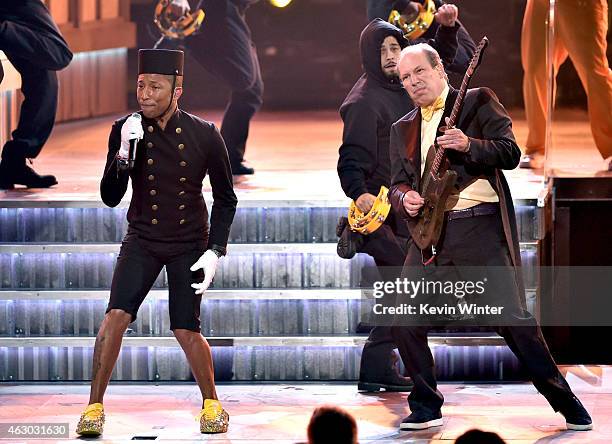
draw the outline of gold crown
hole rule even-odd
[[[351,230],[365,235],[370,234],[382,226],[389,213],[391,206],[388,197],[388,188],[381,186],[379,193],[372,207],[368,213],[364,214],[357,206],[353,200],[350,205],[348,213],[348,220]]]
[[[436,11],[436,7],[433,0],[425,0],[424,5],[419,3],[418,4],[419,13],[412,22],[407,23],[405,18],[398,10],[392,10],[389,17],[388,22],[401,29],[404,34],[404,37],[409,40],[415,40],[422,36],[429,28],[433,22]]]

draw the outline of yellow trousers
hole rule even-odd
[[[555,40],[553,61],[555,78],[561,64],[569,57],[573,63],[588,97],[588,110],[592,134],[596,145],[601,154],[605,158],[612,156],[612,75],[606,55],[606,35],[608,27],[608,6],[606,0],[556,0],[555,15]],[[521,42],[521,55],[524,71],[523,90],[528,128],[528,136],[526,146],[526,154],[544,153],[547,114],[546,99],[547,78],[546,53],[547,18],[549,5],[549,0],[528,0],[523,22]]]

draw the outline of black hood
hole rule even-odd
[[[385,75],[381,66],[381,52],[380,48],[385,38],[389,36],[395,36],[402,48],[406,47],[408,43],[404,38],[402,32],[395,26],[378,18],[376,18],[367,25],[362,32],[360,38],[360,49],[362,64],[368,80],[377,82],[383,86],[393,89],[402,89],[398,79],[390,79]]]

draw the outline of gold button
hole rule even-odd
[[[158,220],[156,219],[152,219],[151,223],[152,221],[152,225],[153,223],[154,225],[158,224]]]
[[[184,210],[185,209],[185,205],[183,204],[179,206],[179,210]]]
[[[185,223],[186,222],[185,219],[181,219],[179,222],[181,225]]]
[[[149,133],[150,131],[150,133],[154,131],[154,127],[152,126],[148,126],[147,129]]]
[[[176,133],[179,134],[183,131],[182,130],[179,126],[177,129],[176,127]]]
[[[185,193],[185,191],[181,191],[177,194],[179,194],[179,196],[183,196]]]
[[[188,164],[184,161],[181,161],[180,164],[181,167],[184,167]]]
[[[153,147],[153,143],[152,142],[148,142],[147,145],[148,148],[152,148]]]
[[[148,178],[149,181],[153,181],[155,178],[155,176],[153,175],[149,175]]]
[[[153,208],[151,209],[155,211],[158,210],[158,205],[154,204],[154,206],[153,204],[151,208]]]
[[[178,146],[179,151],[180,150],[183,150],[185,147],[186,146],[182,143],[181,142]]]
[[[157,194],[156,190],[150,190],[150,194],[151,196],[155,196]]]
[[[186,178],[184,177],[182,177],[178,180],[182,183],[186,182]]]
[[[148,159],[147,162],[148,165],[153,165],[154,162],[153,159]]]

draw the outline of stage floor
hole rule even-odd
[[[282,384],[222,385],[218,387],[219,396],[231,416],[229,433],[216,435],[201,435],[195,420],[200,404],[199,392],[194,384],[166,385],[111,385],[105,398],[106,426],[102,442],[130,441],[136,437],[178,442],[212,441],[231,443],[256,443],[260,442],[289,443],[306,441],[306,428],[313,409],[326,404],[342,406],[357,419],[360,443],[409,442],[450,443],[465,431],[475,427],[498,433],[509,443],[531,443],[612,442],[612,367],[588,367],[576,366],[562,369],[572,387],[593,417],[595,429],[589,432],[566,432],[563,417],[555,413],[530,384],[444,384],[439,387],[446,399],[443,409],[444,426],[417,432],[398,431],[398,424],[408,411],[404,393],[370,395],[358,394],[354,384],[310,384],[294,385]],[[69,423],[70,439],[76,439],[74,430],[89,393],[89,385],[4,385],[0,386],[0,422]]]
[[[256,170],[255,176],[243,176],[235,186],[241,206],[255,206],[271,201],[311,201],[319,206],[344,206],[348,202],[340,187],[336,171],[336,165],[343,124],[335,111],[314,112],[260,112],[252,123],[246,157]],[[0,206],[39,205],[51,202],[58,204],[72,202],[87,206],[101,206],[98,188],[106,157],[108,134],[113,120],[120,116],[110,116],[57,125],[47,145],[33,165],[38,172],[56,174],[60,184],[48,190],[17,189],[12,191],[0,191]],[[556,150],[550,155],[554,168],[560,174],[592,175],[603,169],[604,163],[593,145],[586,113],[581,111],[565,110],[556,114],[555,134]],[[514,199],[536,199],[543,188],[541,172],[519,169],[507,172]],[[526,125],[523,112],[512,112],[517,140],[522,147],[526,137]],[[219,124],[222,113],[202,111],[195,114]],[[129,192],[123,202],[129,200]]]

